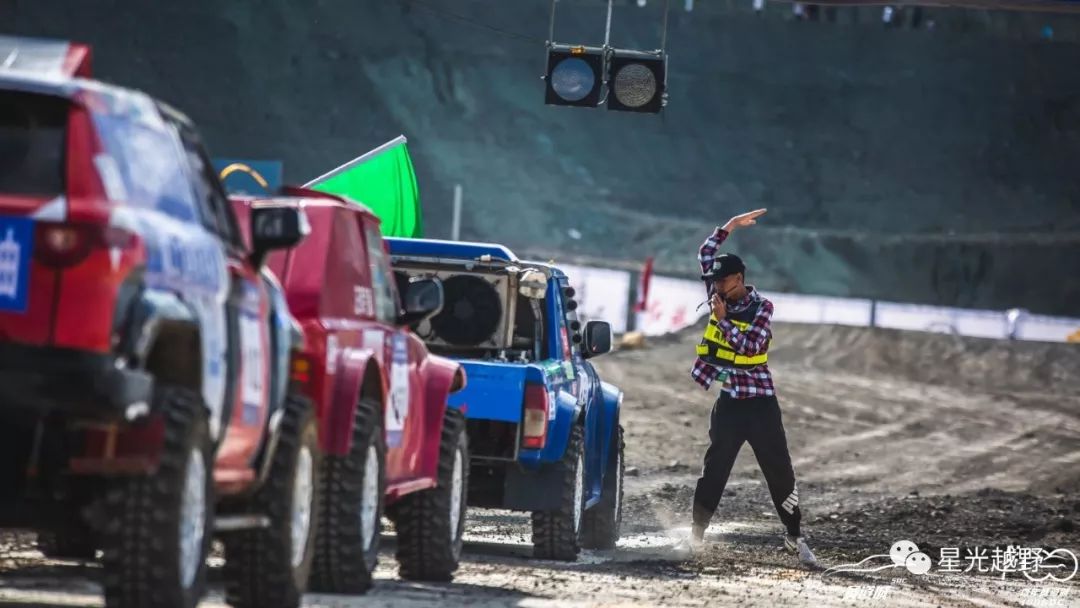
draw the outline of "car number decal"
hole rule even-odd
[[[243,355],[241,396],[243,407],[243,424],[257,424],[259,420],[259,415],[264,396],[264,390],[265,366],[261,327],[257,317],[246,313],[241,313],[239,320],[241,339],[241,351]]]
[[[373,291],[370,287],[356,286],[354,289],[354,314],[364,317],[371,317],[375,315]]]
[[[393,333],[391,337],[390,392],[390,407],[386,417],[387,443],[389,447],[396,447],[401,444],[404,427],[409,410],[409,368],[407,344],[405,336],[400,333]]]
[[[327,337],[326,350],[326,369],[328,375],[335,375],[337,368],[338,355],[342,353],[339,345],[338,336],[332,333]]]

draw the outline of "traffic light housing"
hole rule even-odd
[[[666,103],[666,54],[662,51],[649,52],[601,47],[550,45],[548,51],[545,98],[545,104],[594,108],[606,102],[608,110],[647,113],[659,113]]]
[[[548,52],[547,72],[545,78],[546,85],[545,104],[586,107],[595,107],[599,105],[604,81],[605,53],[602,48],[580,46],[552,45]]]
[[[665,104],[666,82],[666,56],[662,53],[651,53],[623,50],[613,50],[609,56],[607,71],[609,80],[607,106],[608,110],[649,113],[659,113]]]

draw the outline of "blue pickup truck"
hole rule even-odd
[[[442,281],[445,303],[441,312],[413,328],[431,351],[458,360],[466,370],[467,386],[451,398],[465,410],[471,462],[468,493],[468,505],[532,512],[534,556],[546,559],[575,560],[581,548],[613,548],[620,534],[623,470],[623,439],[619,419],[623,393],[616,387],[602,381],[588,359],[611,350],[611,330],[607,322],[578,320],[574,291],[564,273],[552,265],[519,260],[510,250],[500,245],[429,240],[390,238],[388,242],[399,290],[418,278],[434,278]]]

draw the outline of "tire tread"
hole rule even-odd
[[[465,518],[469,467],[465,419],[459,410],[446,409],[440,441],[437,487],[405,495],[395,506],[397,538],[397,555],[400,576],[408,580],[429,581],[451,581],[459,563]],[[449,514],[454,459],[457,450],[463,450],[463,492],[458,529],[455,534],[456,541],[452,541],[449,526]]]
[[[246,512],[267,515],[272,523],[268,528],[238,531],[224,536],[226,561],[223,570],[227,603],[237,608],[297,608],[307,584],[311,560],[310,535],[308,555],[297,569],[291,565],[291,514],[296,467],[299,453],[305,444],[310,449],[315,469],[311,535],[317,530],[318,520],[319,481],[318,477],[319,451],[313,410],[308,399],[290,395],[286,400],[284,413],[270,471],[263,485],[241,508]]]
[[[618,452],[610,453],[603,486],[603,493],[600,502],[583,514],[582,527],[582,547],[589,549],[613,549],[619,539],[622,519],[621,514],[624,496],[623,478],[625,469],[624,450],[625,445],[623,428],[619,425],[616,430],[616,438],[611,447]],[[616,490],[620,492],[617,502],[613,496]]]
[[[562,499],[559,509],[543,511],[533,511],[532,516],[532,536],[535,558],[565,561],[575,561],[580,551],[580,531],[576,534],[573,528],[574,509],[575,469],[578,462],[578,456],[583,449],[583,431],[581,426],[574,425],[561,463],[565,471],[563,478]],[[584,514],[582,514],[582,526],[584,523]]]
[[[205,588],[206,576],[205,556],[209,551],[214,510],[213,489],[213,460],[205,409],[198,392],[185,388],[163,385],[155,391],[155,409],[163,413],[165,430],[162,449],[156,474],[120,479],[106,493],[103,506],[110,517],[102,532],[105,602],[107,608],[192,608],[199,602]],[[183,590],[179,577],[179,507],[186,461],[191,446],[201,444],[207,476],[206,528],[204,532],[203,561],[191,587]]]
[[[359,514],[362,499],[363,475],[369,445],[374,441],[381,461],[377,521],[381,519],[385,489],[385,448],[382,429],[382,405],[379,399],[361,398],[353,421],[353,440],[347,455],[325,455],[322,466],[322,490],[321,511],[310,588],[314,591],[329,593],[363,594],[372,586],[379,546],[379,531],[376,527],[376,538],[364,549]]]

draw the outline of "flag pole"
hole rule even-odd
[[[312,180],[304,184],[303,187],[309,188],[321,182],[326,181],[335,176],[373,158],[398,146],[407,143],[407,139],[403,134],[356,158]]]
[[[452,226],[451,233],[451,240],[457,241],[460,240],[461,217],[462,207],[462,188],[461,184],[455,184],[454,188]]]

